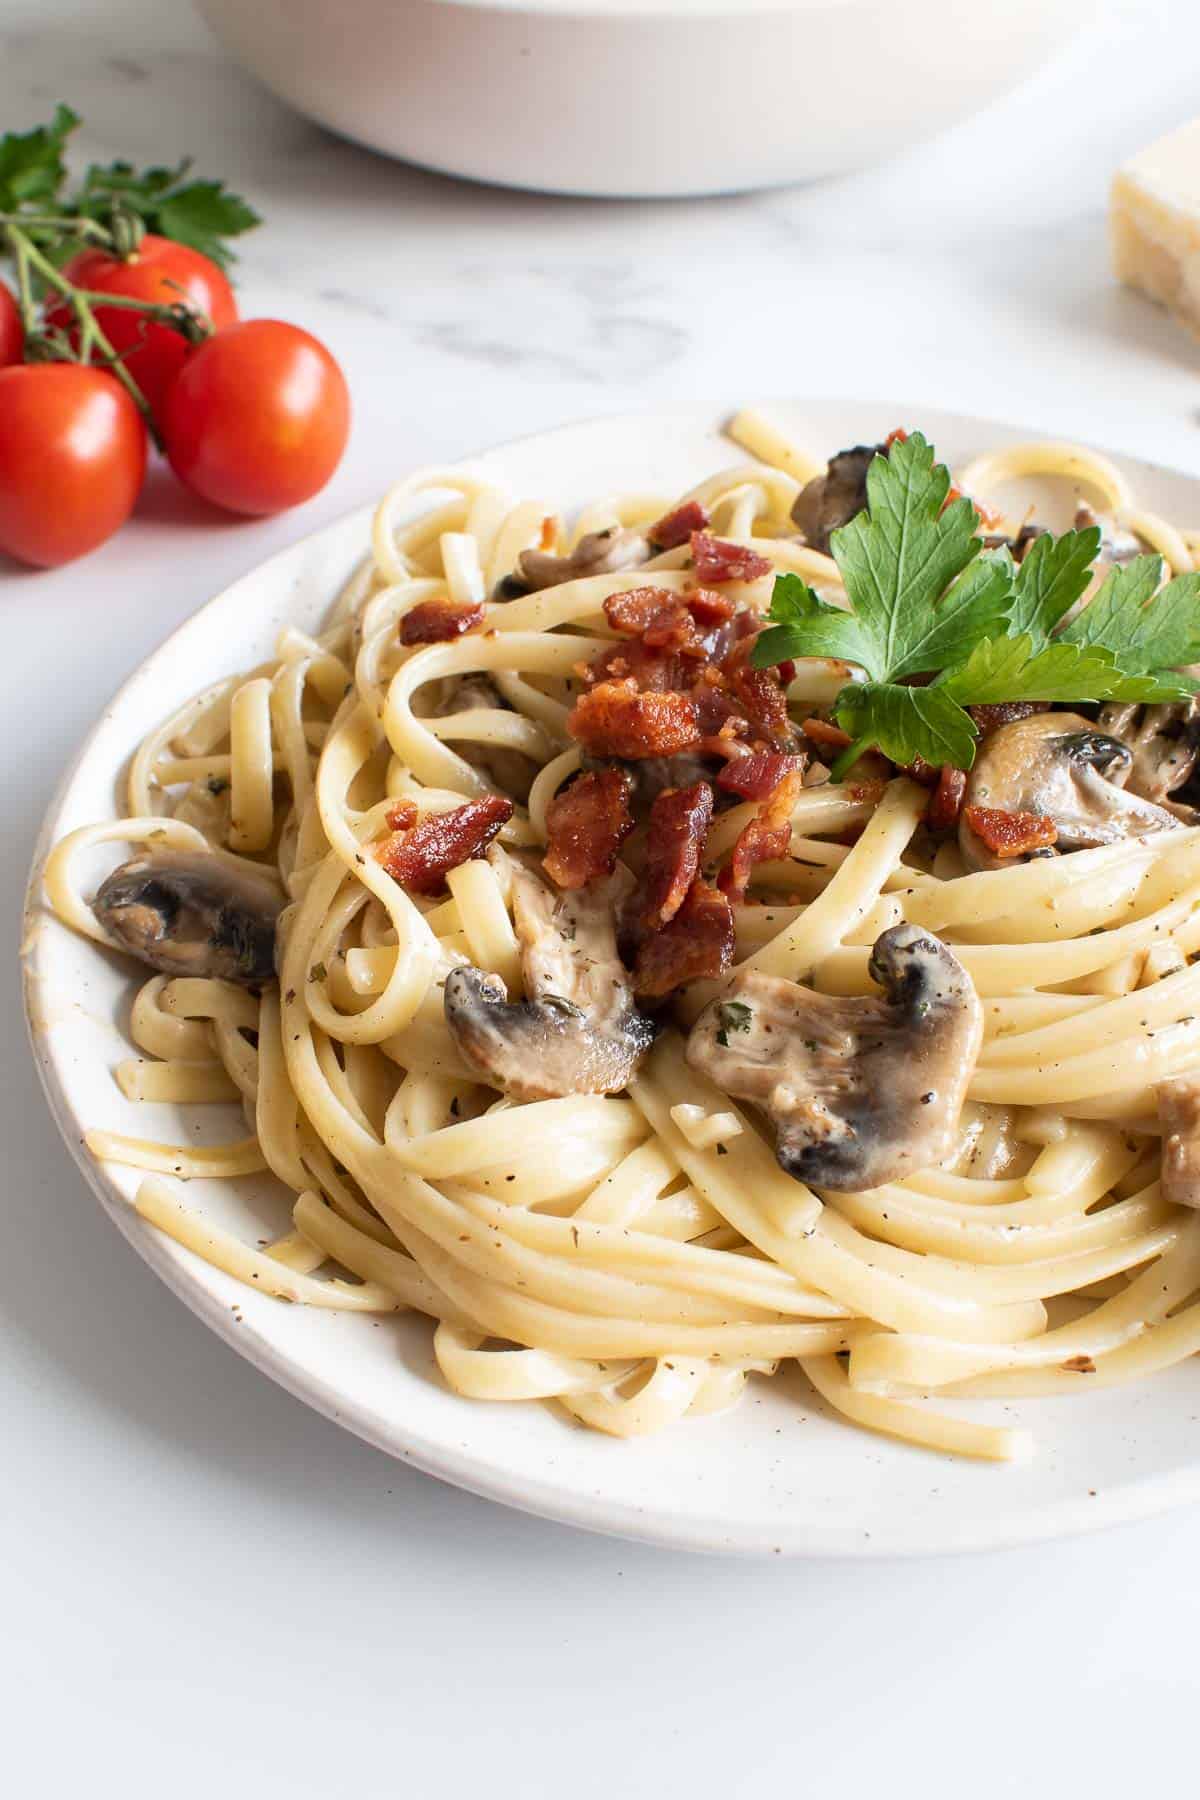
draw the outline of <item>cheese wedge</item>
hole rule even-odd
[[[1115,175],[1110,194],[1110,230],[1113,267],[1118,279],[1166,306],[1187,327],[1200,336],[1200,123],[1198,119],[1155,141],[1127,163]]]

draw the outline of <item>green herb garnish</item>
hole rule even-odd
[[[837,658],[860,666],[868,679],[842,688],[833,715],[853,741],[832,766],[834,779],[840,779],[865,750],[878,747],[892,762],[972,767],[978,731],[967,706],[1014,701],[1180,701],[1197,688],[1176,666],[1200,659],[1200,575],[1179,576],[1158,593],[1163,561],[1150,554],[1111,572],[1090,605],[1064,630],[1055,631],[1090,583],[1101,536],[1097,528],[1038,538],[1018,568],[1007,550],[984,551],[975,506],[965,497],[950,498],[950,474],[916,431],[874,459],[867,477],[868,508],[831,536],[831,550],[844,583],[851,610],[831,606],[795,573],[777,576],[767,628],[756,641],[751,660],[757,668],[807,657]]]
[[[0,213],[15,218],[33,242],[48,250],[53,261],[73,253],[88,236],[88,222],[102,229],[96,235],[102,240],[116,222],[135,220],[142,228],[188,245],[225,268],[234,259],[228,241],[258,225],[259,216],[221,181],[194,179],[187,159],[173,168],[156,166],[141,170],[124,161],[89,166],[81,180],[72,185],[64,159],[64,144],[81,122],[72,109],[60,103],[51,122],[27,132],[0,135]]]
[[[752,1008],[747,1004],[736,1001],[727,1001],[719,1003],[718,1012],[720,1027],[716,1035],[717,1043],[723,1047],[728,1047],[728,1032],[733,1031],[749,1031],[753,1016]]]

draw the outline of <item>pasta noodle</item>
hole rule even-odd
[[[749,1379],[796,1358],[827,1406],[862,1427],[954,1454],[1006,1460],[1029,1452],[1028,1432],[948,1414],[940,1400],[1071,1391],[1148,1374],[1200,1349],[1200,1219],[1163,1197],[1155,1086],[1200,1067],[1200,829],[1191,827],[971,873],[956,846],[923,836],[928,794],[911,780],[811,780],[792,795],[787,848],[760,861],[735,912],[735,968],[851,1000],[874,993],[871,945],[901,924],[940,934],[981,1000],[984,1032],[950,1155],[867,1191],[813,1191],[779,1166],[761,1118],[688,1065],[682,1036],[722,982],[697,979],[664,1012],[658,1041],[622,1090],[525,1099],[487,1084],[446,1022],[446,978],[469,964],[498,978],[514,1003],[526,989],[519,883],[550,841],[557,798],[587,762],[566,727],[583,665],[615,648],[605,601],[646,585],[684,596],[696,585],[686,543],[651,547],[638,563],[504,596],[522,552],[582,558],[595,533],[640,533],[682,503],[654,493],[606,496],[571,523],[452,468],[405,480],[379,505],[368,554],[315,635],[285,627],[273,661],[215,684],[171,714],[131,757],[125,816],[77,831],[50,854],[45,891],[66,925],[108,944],[90,897],[117,855],[202,854],[227,876],[264,873],[279,895],[277,977],[250,989],[212,974],[156,973],[138,988],[129,1025],[135,1052],[113,1071],[127,1101],[205,1107],[204,1120],[241,1120],[219,1140],[179,1145],[94,1129],[91,1153],[144,1170],[137,1212],[198,1256],[277,1299],[341,1310],[429,1314],[437,1366],[451,1390],[479,1401],[552,1401],[590,1428],[630,1437],[733,1403]],[[729,433],[749,458],[684,495],[720,536],[839,599],[838,567],[790,524],[796,495],[825,465],[755,412],[739,413]],[[975,459],[956,479],[976,497],[1030,473],[1061,478],[1183,571],[1200,539],[1141,509],[1120,469],[1074,444],[1025,444]],[[375,851],[400,816],[439,817],[505,789],[519,798],[485,856],[458,861],[436,893],[402,882]],[[167,1179],[230,1178],[265,1170],[291,1195],[275,1242],[251,1248],[189,1206]],[[795,722],[829,706],[850,672],[817,660],[794,669],[787,694]],[[480,627],[439,641],[405,643],[406,623],[428,606],[457,608]],[[760,809],[751,799],[717,813],[704,853],[726,859]],[[762,611],[770,581],[750,572],[727,591]]]

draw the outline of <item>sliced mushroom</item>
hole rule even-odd
[[[612,526],[583,536],[569,556],[558,556],[544,551],[531,549],[522,552],[518,560],[521,580],[525,591],[538,591],[586,576],[619,573],[647,562],[656,553],[650,542],[643,534],[631,529]]]
[[[91,904],[99,923],[139,960],[168,975],[216,977],[249,987],[258,987],[274,977],[276,922],[284,902],[274,885],[213,855],[161,848],[125,863],[107,877]]]
[[[528,870],[518,865],[513,872],[514,919],[521,946],[526,999],[512,1003],[498,977],[471,966],[453,969],[445,981],[445,1018],[460,1052],[487,1083],[523,1101],[581,1093],[614,1093],[623,1090],[655,1037],[654,1022],[636,1010],[630,981],[617,953],[614,918],[618,878],[573,892],[555,893]]]
[[[1160,1177],[1162,1196],[1169,1202],[1195,1208],[1200,1206],[1200,1077],[1193,1075],[1176,1077],[1160,1083],[1157,1090],[1158,1112],[1163,1131]]]
[[[867,474],[875,455],[886,455],[886,444],[873,446],[860,445],[840,452],[830,459],[826,472],[807,483],[794,502],[791,516],[810,546],[822,553],[829,554],[831,533],[847,523],[867,506]]]
[[[993,855],[967,821],[968,808],[980,807],[1008,814],[1024,814],[1051,819],[1057,832],[1056,848],[1065,852],[1174,828],[1180,822],[1171,812],[1118,785],[1132,765],[1132,753],[1127,746],[1080,715],[1067,712],[1038,713],[1002,726],[983,740],[968,779],[959,831],[960,850],[971,868],[982,869],[1010,866],[1010,862]]]
[[[1009,549],[1015,562],[1021,563],[1039,537],[1049,534],[1047,527],[1026,520],[1014,536],[1004,532],[984,533],[982,540],[985,550]]]
[[[1074,528],[1079,531],[1097,525],[1102,533],[1097,561],[1107,565],[1120,565],[1127,564],[1146,552],[1147,546],[1136,534],[1119,526],[1111,516],[1096,513],[1090,506],[1081,503],[1077,508],[1074,519]]]
[[[789,1174],[820,1189],[857,1192],[906,1177],[948,1155],[982,1038],[982,1009],[969,976],[945,945],[928,932],[907,923],[884,932],[875,943],[869,970],[887,998],[835,998],[782,979],[748,972],[736,978],[725,996],[709,1004],[692,1029],[686,1051],[688,1063],[728,1094],[760,1106],[775,1129],[777,1160]]]
[[[1160,805],[1191,778],[1200,755],[1200,709],[1195,700],[1173,704],[1141,706],[1127,703],[1109,703],[1102,708],[1098,717],[1101,728],[1126,744],[1133,754],[1128,772],[1119,783],[1131,793]]]

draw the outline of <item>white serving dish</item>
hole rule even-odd
[[[946,5],[944,0],[196,0],[200,11],[228,50],[275,93],[331,129],[377,149],[451,174],[541,191],[618,197],[697,195],[756,188],[829,174],[869,162],[972,114],[1025,77],[1096,13],[1096,0],[978,0],[972,5]]]
[[[758,1553],[865,1556],[962,1551],[1073,1533],[1200,1498],[1200,1366],[1188,1361],[1141,1385],[1100,1390],[1077,1399],[970,1406],[972,1413],[1032,1425],[1039,1449],[1032,1463],[1002,1467],[949,1458],[867,1434],[832,1416],[795,1370],[752,1385],[742,1405],[725,1415],[688,1421],[654,1438],[620,1442],[579,1429],[548,1407],[469,1403],[445,1389],[432,1358],[430,1322],[411,1315],[380,1321],[284,1305],[238,1284],[144,1224],[131,1209],[139,1171],[95,1164],[81,1145],[84,1130],[95,1127],[171,1140],[240,1133],[240,1114],[215,1124],[213,1108],[135,1107],[121,1098],[111,1071],[131,1051],[123,1030],[133,987],[129,965],[59,925],[42,904],[37,874],[51,844],[76,825],[113,816],[117,777],[142,734],[200,686],[269,655],[285,620],[312,627],[365,547],[370,512],[361,511],[276,556],[202,608],[134,673],[87,738],[47,816],[35,861],[26,944],[26,997],[35,1059],[63,1137],[108,1213],[144,1259],[226,1342],[304,1401],[392,1455],[473,1491],[554,1519],[679,1547]],[[736,457],[710,418],[661,414],[597,420],[500,447],[471,464],[522,496],[568,507],[617,488],[677,493]],[[874,442],[899,422],[922,427],[952,464],[1029,435],[1014,428],[912,405],[826,401],[770,403],[764,411],[817,454],[858,441]],[[271,1179],[189,1183],[186,1200],[250,1242],[287,1225],[286,1198]],[[1117,455],[1145,503],[1176,519],[1200,517],[1200,480]],[[56,1203],[77,1206],[82,1196],[64,1192]]]

